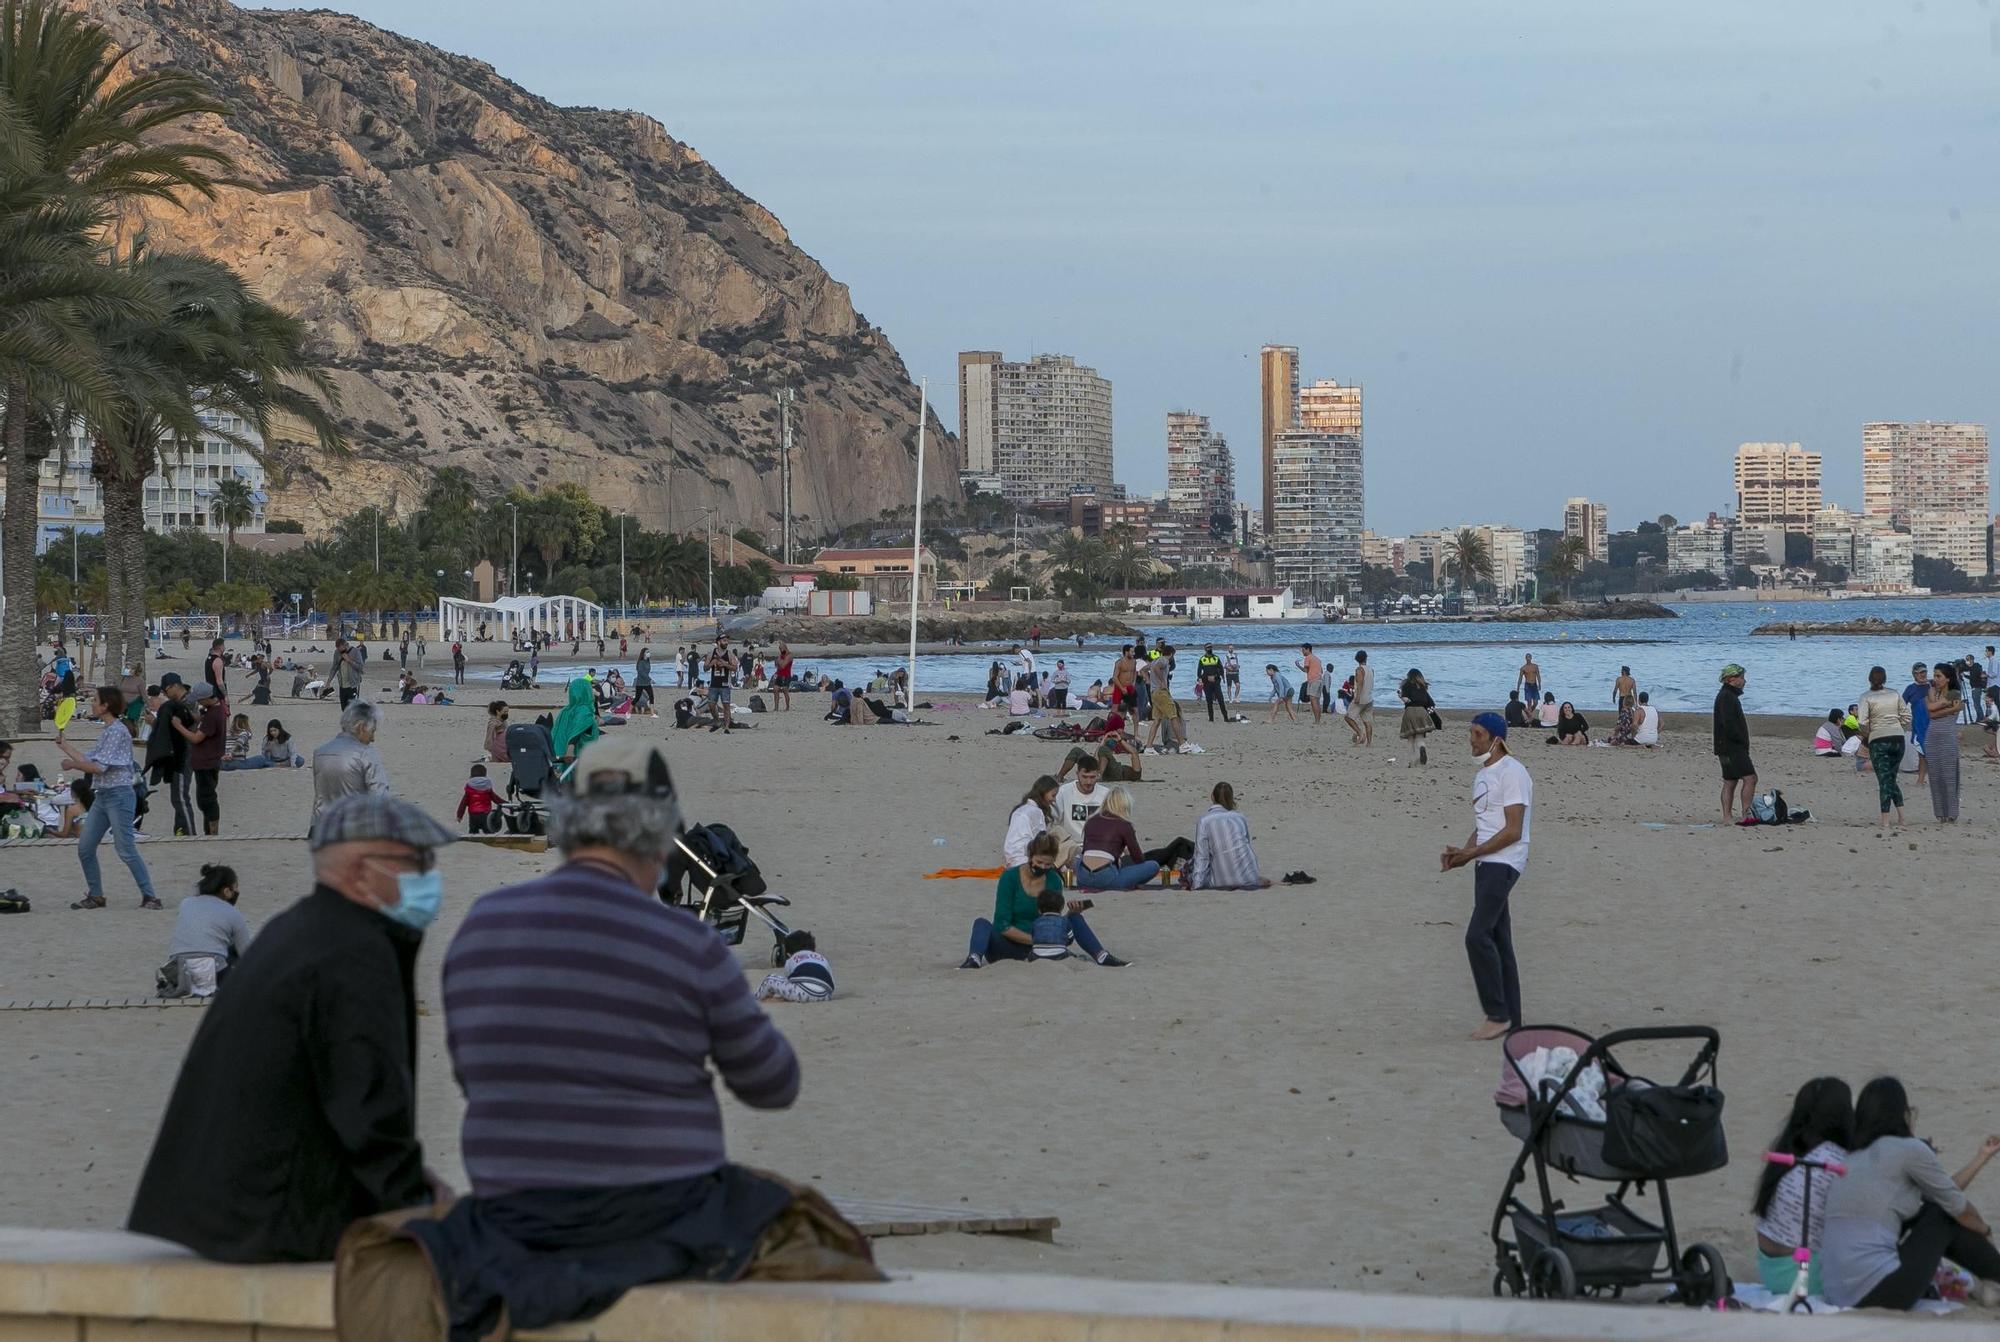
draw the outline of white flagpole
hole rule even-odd
[[[916,655],[919,599],[921,590],[921,563],[924,454],[927,420],[927,379],[920,382],[919,431],[916,462],[916,490],[912,563],[910,629],[908,660],[907,711],[914,717],[916,701]]]

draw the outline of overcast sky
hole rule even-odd
[[[1114,380],[1118,474],[1137,491],[1164,486],[1164,414],[1185,407],[1209,414],[1237,451],[1239,495],[1259,498],[1257,348],[1266,341],[1300,345],[1304,375],[1365,384],[1368,524],[1389,534],[1470,520],[1559,526],[1562,498],[1585,493],[1609,504],[1614,529],[1667,510],[1684,517],[1732,509],[1730,455],[1741,440],[1796,440],[1825,455],[1828,497],[1858,505],[1860,424],[1871,418],[1995,419],[2000,386],[2000,0],[1692,0],[1650,8],[1581,0],[1338,3],[1334,0],[1167,0],[969,5],[901,0],[764,0],[754,5],[617,0],[348,0],[363,18],[479,58],[551,100],[644,110],[774,212],[888,334],[954,425],[956,351],[1069,352]]]

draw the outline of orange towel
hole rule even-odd
[[[926,875],[923,879],[976,879],[997,880],[1004,872],[1006,868],[953,868],[947,867]]]

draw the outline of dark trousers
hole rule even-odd
[[[991,960],[1026,960],[1032,958],[1031,945],[1016,942],[1003,936],[987,918],[979,918],[974,921],[969,949],[971,954]],[[1081,914],[1070,914],[1066,918],[1070,939],[1095,960],[1105,949]]]
[[[1191,860],[1195,852],[1195,844],[1187,837],[1178,837],[1166,845],[1144,852],[1143,856],[1145,860],[1158,863],[1161,868],[1173,868]]]
[[[207,832],[214,832],[219,826],[220,808],[217,788],[220,770],[219,766],[215,768],[192,770],[195,802]]]
[[[454,664],[455,683],[461,685],[465,684],[465,680],[464,663],[461,661]]]
[[[497,808],[483,813],[467,812],[468,833],[476,834],[500,834],[503,828],[501,814]]]
[[[1203,697],[1206,702],[1208,719],[1211,723],[1215,720],[1216,710],[1222,708],[1225,722],[1228,718],[1228,712],[1223,695],[1223,687],[1220,681],[1204,679],[1201,683]]]
[[[1521,873],[1505,863],[1483,861],[1474,863],[1474,911],[1466,929],[1465,943],[1479,1001],[1486,1018],[1518,1027],[1522,1022],[1520,987],[1512,939],[1508,898]]]
[[[633,695],[632,706],[634,712],[644,711],[651,708],[655,701],[654,688],[651,683],[638,685]]]
[[[169,765],[154,766],[153,780],[156,785],[164,783],[168,789],[173,815],[173,832],[191,835],[197,832],[193,822],[194,810],[190,796],[192,772],[184,767]]]
[[[340,688],[338,692],[338,705],[343,709],[351,703],[358,693],[358,688]]]
[[[1986,1281],[2000,1281],[2000,1254],[1992,1240],[1968,1230],[1935,1204],[1926,1203],[1919,1215],[1907,1223],[1898,1251],[1899,1267],[1877,1285],[1861,1301],[1859,1306],[1908,1311],[1927,1292],[1941,1259],[1946,1257]]]

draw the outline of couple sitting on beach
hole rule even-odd
[[[1908,1310],[1930,1294],[1941,1261],[1947,1258],[1980,1279],[1975,1295],[1986,1306],[2000,1305],[2000,1250],[1993,1244],[1991,1227],[1966,1198],[1964,1190],[2000,1149],[2000,1136],[1987,1136],[1966,1166],[1950,1175],[1929,1143],[1912,1135],[1917,1112],[1901,1083],[1893,1077],[1875,1078],[1854,1099],[1845,1081],[1821,1076],[1805,1083],[1770,1150],[1795,1160],[1793,1166],[1765,1165],[1754,1201],[1759,1273],[1765,1287],[1781,1297],[1791,1290],[1797,1268],[1794,1253],[1802,1243],[1812,1254],[1807,1289],[1835,1306]]]

